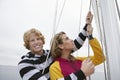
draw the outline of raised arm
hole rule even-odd
[[[89,42],[90,42],[90,45],[93,51],[93,56],[89,56],[90,60],[91,58],[92,62],[95,66],[100,64],[105,61],[105,56],[104,55],[101,47],[98,40],[95,38],[94,39],[91,35],[91,38]],[[82,60],[82,61],[86,59],[87,58],[89,57],[78,57],[77,59]]]
[[[87,38],[89,33],[90,36],[92,34],[91,27],[90,29],[90,25],[92,22],[93,18],[93,14],[90,12],[89,11],[86,17],[86,23],[82,31],[83,32],[80,32],[78,36],[74,41],[75,47],[73,51],[75,51],[81,48],[84,43],[84,42],[86,38],[86,36]],[[91,32],[91,33],[89,32],[90,30]],[[87,33],[88,33],[88,34],[87,34]]]
[[[92,48],[94,54],[95,55],[90,57],[94,65],[96,65],[100,64],[105,61],[105,57],[103,53],[102,49],[97,39],[95,38],[91,40],[90,39],[90,44]]]

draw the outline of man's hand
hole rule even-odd
[[[93,14],[89,11],[86,17],[86,24],[91,24],[91,23],[93,19]]]
[[[89,76],[94,73],[95,67],[90,59],[89,58],[85,60],[82,62],[82,64],[81,69],[87,78],[88,75]]]
[[[91,24],[90,23],[87,27],[87,33],[88,37],[90,34],[91,36],[93,32],[93,28]]]

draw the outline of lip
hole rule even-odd
[[[42,47],[38,45],[33,47],[36,49],[38,49]]]

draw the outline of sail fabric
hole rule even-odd
[[[103,49],[106,56],[106,64],[107,68],[106,66],[107,78],[109,80],[119,80],[120,78],[120,76],[117,74],[120,74],[120,27],[119,23],[120,21],[119,21],[116,7],[115,2],[114,0],[93,0],[92,4],[93,8],[93,10],[95,14],[96,23],[100,38],[101,38],[101,43],[103,44],[103,48],[105,49]]]

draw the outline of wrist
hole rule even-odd
[[[88,24],[86,23],[83,29],[86,31],[87,31],[87,28]]]
[[[94,39],[92,34],[88,36],[89,40]]]
[[[78,78],[78,80],[82,80],[87,78],[86,77],[85,73],[81,70],[77,71],[75,74]],[[80,75],[81,75],[81,76],[80,77]]]

